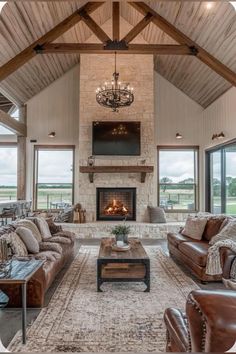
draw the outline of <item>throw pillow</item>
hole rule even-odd
[[[30,229],[33,235],[39,243],[40,242],[42,241],[42,237],[39,230],[36,225],[35,225],[33,221],[24,219],[17,221],[16,225],[15,223],[16,229],[18,226],[22,226],[27,228]]]
[[[45,239],[51,238],[52,236],[47,222],[46,219],[38,217],[37,217],[35,221],[38,228],[42,236],[43,241]]]
[[[59,226],[55,224],[52,218],[47,218],[46,220],[48,224],[51,234],[52,235],[56,234],[57,233],[62,231],[62,226],[59,225]]]
[[[210,245],[214,245],[216,242],[221,241],[227,240],[230,239],[234,241],[236,241],[236,221],[230,221],[217,235],[213,237],[209,243]]]
[[[150,223],[166,223],[166,218],[165,213],[163,209],[159,207],[156,207],[148,206],[148,210],[150,219]]]
[[[203,235],[203,237],[202,238],[207,240],[210,241],[214,235],[215,236],[220,230],[221,226],[225,219],[225,217],[219,216],[221,217],[214,216],[207,218],[207,221]]]
[[[186,223],[184,229],[182,230],[182,234],[196,240],[201,240],[207,222],[207,218],[201,218],[195,217],[197,218],[188,217],[186,221]]]
[[[57,216],[55,220],[56,222],[65,223],[73,223],[74,212],[74,208],[69,208],[64,211],[60,212],[58,216]]]
[[[31,230],[25,227],[21,226],[16,229],[16,233],[20,236],[21,239],[24,243],[29,253],[31,253],[35,254],[39,252],[39,244],[35,237],[34,236]]]
[[[24,243],[21,239],[15,232],[11,232],[11,233],[3,235],[1,238],[1,239],[5,239],[7,242],[11,251],[11,256],[25,257],[28,256],[28,252],[26,247]]]

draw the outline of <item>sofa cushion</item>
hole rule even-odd
[[[61,248],[60,244],[54,242],[50,242],[44,241],[39,244],[40,250],[41,251],[52,251],[56,252],[60,254],[62,254],[62,246]]]
[[[218,233],[220,229],[223,222],[224,222],[225,218],[224,216],[216,217],[218,216],[214,216],[207,218],[207,221],[202,238],[203,239],[210,241],[212,238],[214,236]]]
[[[168,233],[167,235],[167,239],[169,243],[173,244],[174,246],[178,247],[179,244],[183,242],[188,242],[192,241],[192,239],[188,237],[183,235],[180,233]]]
[[[164,212],[163,208],[157,207],[147,206],[150,220],[150,223],[166,223],[166,219],[165,210]]]
[[[30,229],[22,226],[18,226],[20,227],[17,227],[16,232],[24,243],[29,253],[33,253],[34,254],[39,252],[39,244],[35,237]]]
[[[42,240],[42,237],[39,230],[32,220],[24,219],[17,221],[15,225],[16,227],[21,226],[25,227],[31,230],[34,236],[37,240],[39,242],[43,241]]]
[[[184,228],[181,233],[184,235],[189,237],[193,239],[200,240],[202,239],[202,236],[207,222],[207,218],[203,218],[197,217],[199,218],[188,217]]]
[[[179,245],[179,249],[184,255],[188,257],[196,264],[202,267],[205,267],[207,262],[207,253],[210,246],[209,245],[207,241],[203,241],[201,242],[183,242],[180,244]]]

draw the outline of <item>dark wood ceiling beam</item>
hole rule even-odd
[[[156,25],[167,34],[179,43],[183,45],[187,45],[192,51],[195,56],[207,65],[218,74],[233,85],[236,86],[236,73],[234,72],[221,62],[209,53],[196,43],[161,16],[151,8],[145,3],[141,2],[130,2],[129,4],[131,5],[142,14],[145,15],[150,12],[153,16],[152,22]]]
[[[96,36],[102,43],[105,43],[110,40],[109,36],[105,33],[101,27],[97,24],[87,12],[87,11],[83,9],[84,10],[79,11],[80,16],[81,16],[83,21]]]
[[[27,136],[27,128],[25,124],[18,121],[13,118],[8,114],[1,110],[0,111],[0,122],[3,126],[12,131],[16,134],[20,136]]]
[[[103,4],[105,2],[88,2],[88,3],[81,8],[81,9],[76,11],[48,32],[14,57],[5,64],[0,67],[0,81],[4,80],[4,79],[10,75],[35,56],[38,53],[35,49],[39,48],[45,44],[51,42],[55,40],[63,34],[80,21],[83,20],[79,13],[81,10],[86,11],[86,13],[91,13]]]
[[[152,21],[153,17],[153,15],[152,14],[148,12],[142,20],[129,31],[123,39],[126,43],[132,42],[131,41],[135,38],[136,38],[138,34],[140,34],[145,27]]]
[[[120,3],[118,2],[113,2],[112,5],[112,24],[113,40],[119,41],[120,39]]]
[[[103,44],[90,43],[86,44],[74,43],[52,43],[44,46],[40,54],[72,54],[77,53],[81,54],[85,53],[98,54],[107,54],[114,53],[114,51],[124,54],[147,54],[170,55],[193,55],[189,47],[184,45],[166,45],[144,44],[131,44],[125,49],[119,49],[119,47],[111,49],[105,49]]]

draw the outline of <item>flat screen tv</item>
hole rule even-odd
[[[140,139],[140,122],[131,122],[115,121],[109,122],[101,121],[93,122],[93,134],[92,155],[105,155],[136,156],[140,155],[141,146]]]

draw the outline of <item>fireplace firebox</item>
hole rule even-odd
[[[136,188],[97,188],[97,220],[108,220],[112,221],[117,220],[136,220]]]

